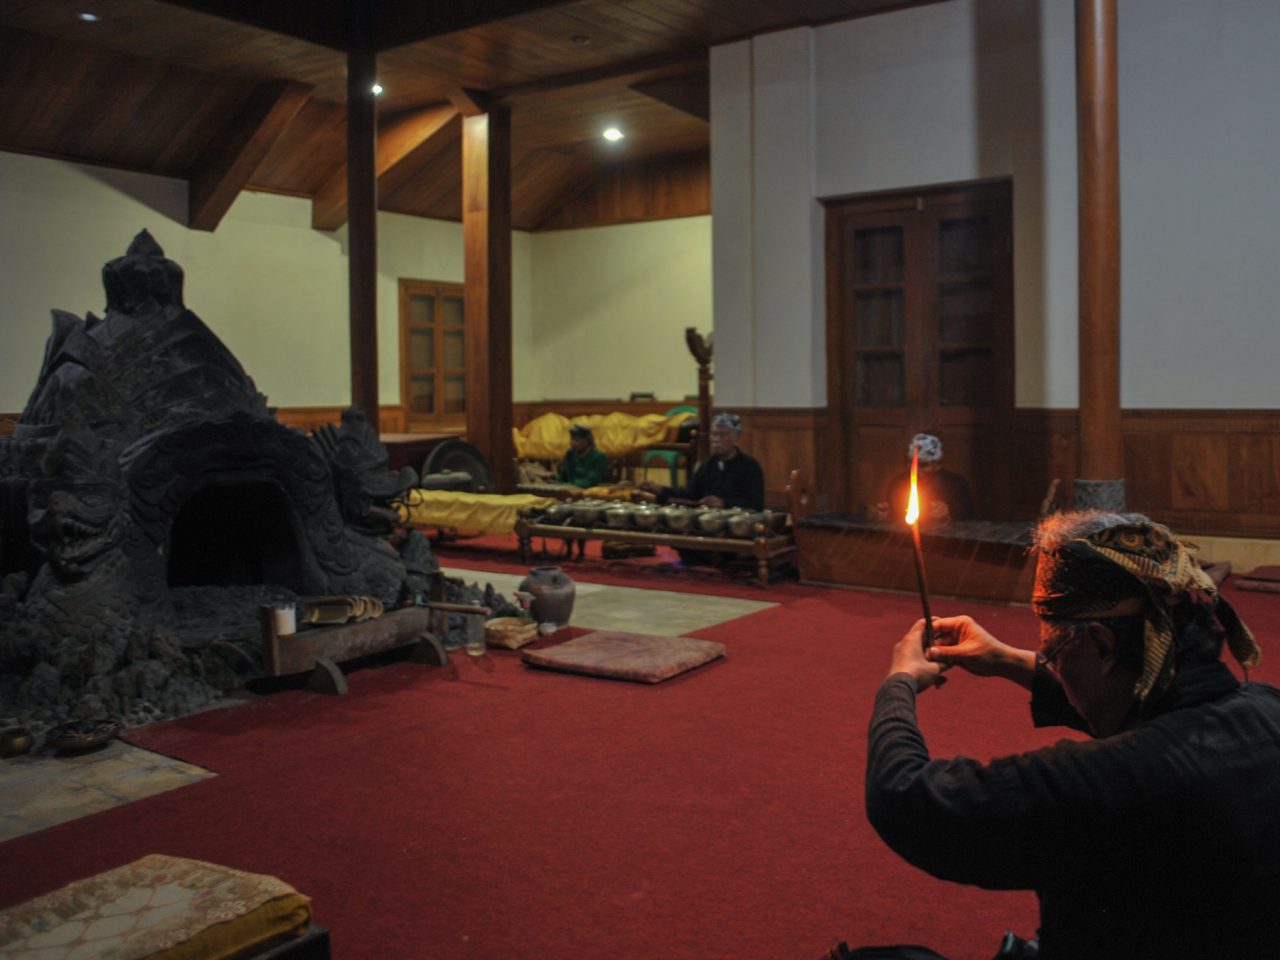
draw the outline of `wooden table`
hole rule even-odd
[[[755,556],[759,585],[768,587],[770,568],[792,560],[795,550],[794,537],[788,533],[759,532],[752,538],[682,534],[669,531],[653,532],[603,526],[581,527],[569,525],[539,523],[529,518],[519,518],[515,527],[522,562],[529,562],[531,555],[531,540],[537,536],[572,541],[602,540],[737,555]]]

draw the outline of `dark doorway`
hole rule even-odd
[[[315,592],[308,586],[315,578],[308,575],[310,553],[307,549],[294,511],[282,489],[272,481],[255,481],[205,486],[192,495],[178,512],[171,529],[168,579],[170,587],[275,584],[302,593]]]
[[[946,466],[970,479],[979,518],[1004,519],[1010,514],[1010,445],[1014,403],[1014,370],[1012,297],[1011,183],[1003,181],[826,201],[826,262],[828,295],[829,397],[832,473],[825,485],[850,510],[869,509],[884,499],[888,481],[906,467],[906,447],[911,435],[924,430],[943,440]]]

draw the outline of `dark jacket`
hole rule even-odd
[[[918,476],[919,495],[921,502],[921,524],[927,527],[932,520],[927,504],[936,501],[946,502],[951,521],[973,520],[975,513],[970,485],[963,476],[943,468],[931,472],[919,471]],[[891,480],[888,497],[891,518],[902,518],[905,514],[909,498],[910,474],[906,472]]]
[[[868,817],[886,842],[909,862],[943,879],[995,889],[1033,889],[1040,895],[1042,957],[1087,959],[1258,957],[1280,955],[1280,939],[1272,919],[1280,894],[1280,691],[1268,685],[1239,683],[1223,663],[1184,668],[1154,713],[1114,736],[1082,742],[1069,742],[984,764],[965,758],[931,760],[916,723],[914,682],[906,675],[891,676],[879,689],[870,729],[866,791]],[[1084,725],[1049,672],[1039,668],[1033,685],[1032,712],[1037,724]]]
[[[756,460],[739,450],[735,456],[725,459],[713,455],[698,465],[687,488],[669,488],[659,495],[659,502],[665,502],[672,497],[696,501],[712,495],[719,497],[726,507],[741,507],[753,510],[763,510],[765,498],[765,486],[762,468]]]
[[[598,448],[593,445],[588,447],[581,455],[571,449],[567,452],[557,471],[557,480],[585,488],[603,484],[607,481],[609,473],[609,462],[605,454]]]

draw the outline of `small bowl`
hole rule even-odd
[[[688,532],[691,528],[693,523],[693,514],[684,507],[669,505],[660,509],[659,513],[665,526],[672,531],[682,533]]]
[[[119,724],[109,719],[101,718],[87,721],[70,721],[54,727],[47,733],[45,741],[47,746],[63,751],[85,751],[101,746],[115,737],[119,731]]]
[[[706,510],[697,514],[696,523],[699,530],[704,533],[711,534],[719,534],[723,532],[726,526],[726,516],[724,511],[718,510]]]
[[[658,511],[647,506],[640,506],[632,510],[632,519],[637,528],[649,530],[655,528],[659,521],[659,515]]]
[[[728,518],[728,525],[731,535],[738,538],[747,538],[753,536],[757,525],[764,522],[764,514],[756,513],[738,513]]]
[[[29,752],[33,745],[34,739],[29,728],[25,726],[15,726],[0,731],[0,757],[8,758],[25,754]]]
[[[631,508],[627,505],[621,504],[616,504],[609,507],[604,510],[604,517],[607,526],[614,529],[623,529],[630,526],[630,519],[632,512]]]

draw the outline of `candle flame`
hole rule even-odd
[[[918,448],[913,453],[910,475],[910,490],[908,504],[905,516],[906,523],[913,526],[919,518],[919,501],[917,481],[918,469]]]

